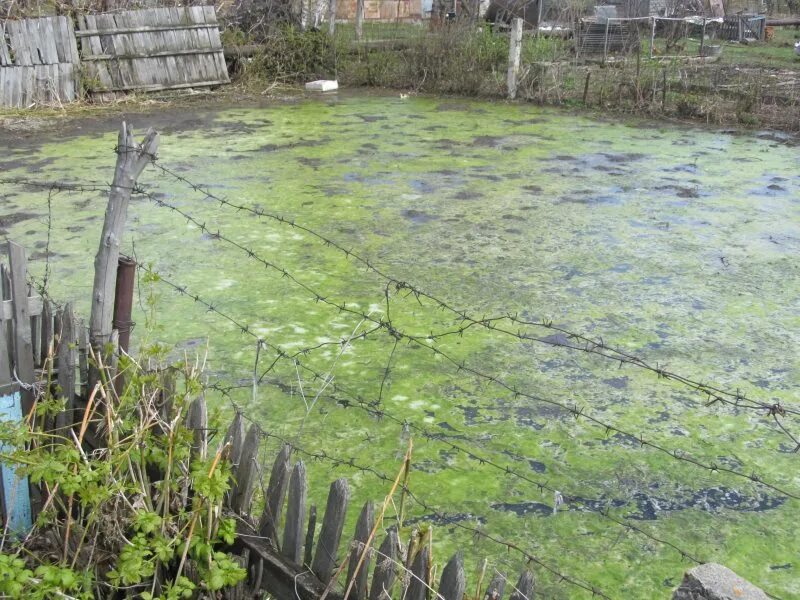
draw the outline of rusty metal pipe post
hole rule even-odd
[[[118,331],[120,350],[127,353],[129,348],[130,334],[134,324],[131,320],[132,312],[136,262],[128,257],[120,256],[118,260],[113,315],[113,328]]]

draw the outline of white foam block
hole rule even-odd
[[[324,92],[336,90],[338,89],[338,81],[334,80],[316,80],[318,81],[309,82],[305,84],[305,91],[313,91]]]

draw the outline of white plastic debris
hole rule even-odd
[[[305,91],[311,91],[324,92],[336,90],[338,89],[338,81],[334,80],[316,80],[318,81],[309,82],[305,84]]]

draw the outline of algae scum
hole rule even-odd
[[[666,598],[690,563],[674,549],[603,517],[603,511],[705,561],[720,561],[779,597],[799,596],[796,501],[745,479],[702,469],[638,444],[638,435],[703,462],[754,474],[792,493],[800,492],[795,447],[768,416],[722,405],[653,374],[558,346],[574,342],[553,330],[499,322],[552,345],[474,327],[431,341],[423,336],[465,326],[454,314],[391,284],[301,230],[219,204],[156,169],[147,169],[141,184],[207,226],[208,232],[140,195],[131,206],[124,250],[288,353],[319,344],[316,350],[276,364],[252,392],[256,339],[159,281],[141,277],[135,318],[140,342],[167,344],[174,356],[207,354],[208,381],[230,389],[208,393],[222,412],[230,411],[229,395],[265,428],[308,449],[369,466],[393,479],[410,435],[415,443],[409,489],[443,518],[406,497],[403,535],[433,522],[434,558],[439,564],[456,549],[465,549],[472,587],[479,558],[489,557],[489,568],[515,577],[525,560],[459,524],[514,542],[555,569],[617,598]],[[800,250],[799,151],[764,137],[598,121],[566,113],[520,106],[419,98],[347,97],[194,114],[136,115],[130,120],[141,130],[153,124],[162,132],[161,163],[232,202],[284,215],[352,249],[401,281],[408,281],[479,318],[509,313],[580,332],[690,378],[740,390],[760,400],[796,407],[799,384],[800,281],[796,257]],[[85,315],[106,195],[92,191],[50,194],[39,189],[3,183],[0,223],[6,237],[25,243],[40,278],[49,252],[51,294],[76,301]],[[113,170],[116,121],[66,124],[62,140],[12,143],[3,160],[4,177],[108,182]],[[310,465],[313,495],[321,506],[330,480],[347,475],[356,503],[383,497],[390,485],[373,474],[323,460]],[[343,348],[334,341],[373,329],[374,323],[315,299],[312,293],[222,240],[216,233],[236,241],[327,299],[420,337],[420,344],[396,339],[385,327]],[[533,564],[541,597],[582,598],[592,595]],[[511,389],[573,407],[635,435],[613,434],[554,405],[515,394]],[[268,347],[260,350],[257,373],[267,372],[277,353]],[[532,482],[560,490],[565,504],[554,514],[555,495]],[[326,389],[303,366],[334,377]],[[473,375],[470,368],[500,379],[506,387]],[[478,455],[518,474],[507,474],[474,457]],[[462,371],[431,347],[469,368]]]

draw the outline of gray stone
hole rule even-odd
[[[683,581],[673,594],[672,600],[768,600],[767,596],[762,590],[745,580],[729,569],[721,565],[713,563],[708,563],[691,569],[685,573]]]

